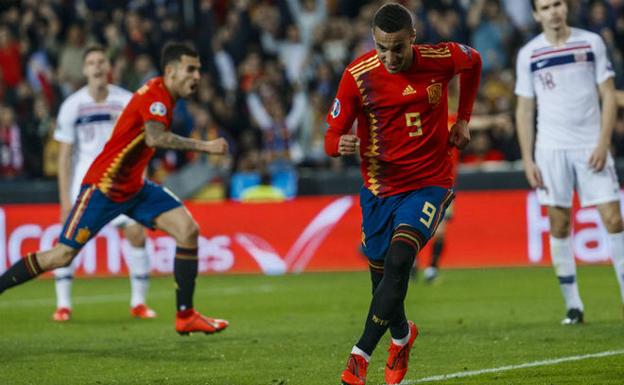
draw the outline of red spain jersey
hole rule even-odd
[[[325,149],[328,155],[337,157],[340,136],[348,134],[357,118],[357,135],[360,140],[361,171],[365,186],[374,194],[381,197],[388,196],[429,186],[451,187],[454,182],[451,148],[449,144],[447,87],[450,80],[457,74],[461,74],[459,119],[469,120],[480,77],[481,62],[479,54],[472,48],[456,43],[442,43],[437,45],[413,45],[413,63],[408,70],[393,74],[388,73],[374,50],[363,55],[350,64],[344,72],[331,110],[327,116],[329,126],[325,139]]]
[[[140,190],[144,183],[144,172],[156,149],[146,146],[144,125],[149,120],[163,123],[168,130],[172,120],[173,99],[165,87],[162,77],[155,77],[136,91],[118,119],[111,135],[103,150],[91,165],[83,180],[82,184],[93,184],[111,200],[119,202],[127,200]]]

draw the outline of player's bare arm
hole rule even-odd
[[[614,81],[612,77],[599,84],[599,89],[601,100],[602,111],[601,112],[601,130],[598,144],[592,153],[589,160],[589,166],[596,171],[601,171],[605,166],[608,153],[610,149],[612,133],[616,122],[616,116],[617,108]]]
[[[462,52],[461,56],[467,59],[459,73],[459,103],[457,112],[458,118],[456,122],[450,129],[449,142],[452,146],[462,149],[470,142],[470,133],[468,127],[473,105],[476,98],[480,82],[482,66],[482,60],[480,55],[476,50],[459,44]]]
[[[533,98],[528,98],[519,96],[517,100],[516,115],[516,125],[518,133],[518,140],[520,145],[523,163],[527,180],[529,184],[532,188],[544,188],[543,180],[540,172],[533,158],[533,147],[535,131],[534,124],[535,102]]]
[[[357,148],[359,144],[359,140],[356,135],[347,134],[340,137],[338,149],[341,156],[344,155],[352,155],[357,152]]]
[[[60,222],[63,223],[67,217],[72,206],[72,202],[70,196],[71,166],[73,144],[59,141],[58,173],[57,177],[59,192],[60,214]]]
[[[228,150],[228,146],[226,140],[222,138],[218,138],[210,141],[203,141],[180,136],[167,131],[163,123],[155,121],[147,121],[145,124],[145,141],[147,146],[178,150],[183,150],[203,152],[211,154],[222,155],[226,154]]]
[[[624,91],[620,90],[616,90],[615,92],[616,102],[617,106],[620,108],[624,108]]]

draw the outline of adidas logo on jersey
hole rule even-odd
[[[409,85],[403,90],[402,95],[404,96],[406,96],[417,93],[416,92],[416,90],[410,85]]]

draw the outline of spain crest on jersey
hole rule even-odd
[[[426,88],[426,89],[428,96],[428,100],[430,104],[437,105],[440,101],[442,94],[442,87],[441,83],[434,83]]]

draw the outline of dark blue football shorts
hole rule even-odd
[[[82,186],[76,201],[63,227],[59,242],[77,249],[81,248],[103,227],[120,214],[125,214],[148,228],[154,228],[154,221],[159,215],[182,205],[181,201],[171,192],[165,188],[147,180],[139,192],[124,202],[114,202],[106,196],[94,184],[87,184]]]
[[[371,193],[364,185],[360,192],[360,203],[363,221],[362,226],[362,250],[369,260],[376,261],[383,261],[390,245],[394,230],[400,225],[407,225],[419,232],[426,241],[432,237],[440,221],[444,216],[447,208],[454,198],[454,189],[433,186],[385,197],[378,197]]]

